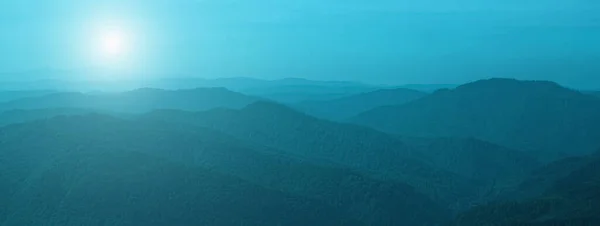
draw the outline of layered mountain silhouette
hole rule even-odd
[[[179,109],[195,111],[206,110],[219,107],[240,108],[258,100],[259,98],[248,96],[221,88],[202,88],[186,90],[163,90],[146,88],[127,92],[117,93],[100,93],[94,94],[72,93],[60,93],[52,94],[41,97],[35,97],[11,101],[6,103],[0,104],[0,110],[25,109],[66,108],[71,108],[90,109],[107,111],[140,113],[158,109]]]
[[[423,97],[427,95],[426,93],[414,90],[400,88],[396,89],[384,89],[350,96],[327,101],[310,101],[293,105],[298,109],[308,114],[331,120],[344,120],[357,115],[368,110],[378,107],[392,105],[400,105]]]
[[[472,137],[524,151],[545,160],[551,160],[563,157],[589,153],[600,145],[600,99],[565,88],[551,82],[537,81],[521,81],[509,79],[491,79],[470,83],[451,90],[440,90],[431,95],[403,105],[380,107],[364,113],[352,119],[352,122],[373,127],[386,132],[412,136],[437,137]]]
[[[146,88],[123,92],[70,93],[49,91],[22,91],[0,92],[0,225],[274,225],[404,225],[427,226],[450,225],[476,225],[575,226],[600,224],[600,99],[591,92],[584,93],[563,87],[553,82],[506,79],[482,80],[429,93],[401,88],[388,88],[349,82],[320,82],[301,79],[265,80],[234,78],[213,80],[197,79],[170,79],[147,82],[146,86],[177,90]],[[219,85],[227,88],[194,88]],[[133,84],[123,84],[118,90]]]
[[[452,149],[443,149],[442,144],[436,140],[408,141],[364,127],[321,120],[295,111],[285,106],[268,102],[258,102],[239,110],[222,109],[196,113],[176,111],[160,111],[145,115],[146,119],[159,120],[184,124],[191,124],[214,129],[242,139],[258,143],[284,151],[285,153],[325,165],[342,166],[357,169],[379,178],[406,182],[443,204],[451,205],[453,210],[464,208],[472,203],[492,199],[497,189],[501,189],[504,182],[515,180],[515,172],[527,172],[538,163],[520,152],[481,142],[474,145],[475,141],[457,141]],[[488,172],[487,169],[477,169],[481,162],[486,163],[498,162],[495,166],[503,165],[501,169],[489,168],[489,172],[501,180],[483,180],[479,172]],[[443,155],[454,158],[443,164],[436,165],[441,161],[439,155],[444,151],[449,151]],[[480,160],[459,152],[479,152]],[[423,148],[423,144],[437,146],[437,150]],[[488,158],[484,153],[488,151],[495,153]]]
[[[71,219],[82,217],[82,223],[94,224],[97,219],[114,219],[114,224],[121,225],[137,221],[156,225],[163,224],[179,210],[177,222],[184,224],[229,225],[302,225],[306,224],[325,225],[390,225],[400,222],[411,225],[438,225],[451,217],[448,211],[406,184],[376,180],[342,168],[318,166],[271,148],[242,141],[210,129],[146,120],[125,120],[99,115],[85,115],[56,118],[0,128],[1,159],[12,159],[12,163],[2,165],[4,188],[9,188],[4,198],[9,204],[28,196],[40,195],[39,200],[30,200],[22,204],[7,205],[6,225],[21,225],[29,219],[33,222],[57,215],[57,220],[65,220],[74,207],[80,208]],[[120,205],[122,209],[106,211],[110,215],[89,216],[98,218],[84,219],[88,215],[94,215],[91,209],[95,205]],[[113,195],[110,200],[95,199],[77,202],[79,196],[87,193]],[[144,205],[152,205],[156,208],[142,213],[135,212]],[[167,211],[157,216],[149,215],[153,211]],[[56,187],[56,190],[42,191],[48,186]],[[122,212],[124,219],[117,219],[118,210]],[[280,207],[278,211],[272,213],[270,208]],[[217,205],[217,209],[207,209],[211,205]],[[210,219],[207,223],[198,217]],[[49,173],[53,178],[44,178]],[[273,219],[265,218],[273,214]]]
[[[519,225],[552,226],[558,225],[579,226],[596,225],[600,224],[600,158],[596,156],[585,156],[587,157],[573,158],[559,161],[551,164],[539,170],[530,180],[526,181],[521,188],[526,189],[523,193],[532,194],[531,186],[539,186],[535,190],[538,195],[534,197],[525,197],[520,200],[494,203],[475,208],[457,217],[454,225],[508,225]]]

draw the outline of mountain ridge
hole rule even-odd
[[[600,100],[573,90],[562,87],[553,82],[525,81],[510,79],[489,79],[466,84],[452,90],[438,90],[433,94],[403,105],[380,107],[364,113],[350,120],[350,122],[372,127],[387,132],[409,136],[442,137],[452,136],[459,137],[473,137],[531,153],[546,161],[551,161],[561,157],[590,153],[600,145],[600,130],[596,129],[600,122]]]

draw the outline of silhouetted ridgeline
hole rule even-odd
[[[600,99],[565,88],[551,82],[533,81],[522,81],[507,79],[490,79],[463,85],[453,90],[441,90],[431,95],[404,105],[377,108],[355,117],[352,122],[373,127],[384,131],[404,135],[438,137],[474,137],[527,152],[544,160],[552,160],[563,157],[589,153],[600,146]]]

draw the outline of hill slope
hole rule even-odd
[[[314,225],[361,225],[345,214],[323,203],[290,195],[256,186],[232,177],[224,176],[200,169],[192,168],[118,148],[112,150],[99,144],[92,145],[79,149],[71,147],[62,153],[55,152],[42,154],[45,158],[34,156],[38,150],[23,149],[9,140],[3,140],[3,155],[11,154],[11,163],[2,163],[3,179],[1,188],[10,190],[1,194],[0,219],[1,225],[39,225],[43,224],[60,225],[202,225]]]
[[[25,151],[2,157],[21,164],[2,172],[11,172],[44,166],[45,159],[53,159],[55,155],[65,152],[88,152],[101,153],[105,150],[128,151],[150,155],[170,160],[174,164],[188,167],[197,167],[222,174],[232,175],[255,184],[278,191],[282,191],[307,200],[315,200],[344,213],[349,213],[355,218],[368,224],[385,225],[397,224],[424,225],[433,225],[438,224],[449,218],[448,212],[408,186],[403,184],[375,180],[347,170],[318,166],[280,154],[280,151],[253,144],[243,142],[215,131],[191,126],[172,125],[154,121],[130,121],[95,115],[62,117],[26,124],[9,126],[0,131],[4,139],[0,139],[0,146]],[[5,181],[20,181],[19,175],[5,174]],[[338,218],[343,220],[345,216],[339,214],[323,220],[335,223],[334,219]],[[41,152],[40,146],[48,148]],[[27,142],[27,140],[37,140],[37,142]],[[254,196],[247,200],[255,200]],[[111,178],[105,178],[109,183]]]
[[[344,120],[363,112],[377,107],[402,104],[421,98],[427,95],[426,93],[414,90],[398,88],[400,89],[388,89],[373,91],[327,101],[317,101],[305,102],[294,105],[294,107],[306,113],[322,118],[336,120]]]
[[[600,100],[573,90],[567,89],[550,82],[522,81],[507,79],[491,79],[479,81],[461,86],[453,90],[441,90],[431,95],[404,105],[383,107],[366,112],[352,119],[352,122],[373,127],[385,131],[404,135],[444,137],[473,137],[532,153],[541,158],[551,160],[559,157],[589,153],[600,145]],[[565,150],[574,150],[566,153]]]

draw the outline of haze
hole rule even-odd
[[[484,78],[497,77],[552,80],[568,86],[586,89],[600,88],[599,72],[600,46],[596,42],[600,37],[600,2],[584,0],[562,1],[482,1],[466,0],[390,1],[386,0],[366,1],[307,1],[259,0],[243,1],[193,0],[153,1],[5,0],[0,3],[0,71],[5,73],[1,79],[15,79],[9,75],[17,72],[52,69],[67,70],[84,77],[89,71],[110,70],[128,74],[136,74],[135,79],[141,79],[151,74],[161,77],[196,77],[205,78],[250,77],[264,79],[292,77],[320,80],[349,80],[375,84],[457,84]],[[121,27],[135,36],[130,56],[117,62],[101,62],[91,54],[91,36],[105,24]]]

